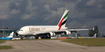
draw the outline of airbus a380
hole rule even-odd
[[[70,10],[65,10],[65,11],[58,24],[59,25],[51,26],[53,25],[47,26],[23,26],[17,33],[21,36],[35,36],[36,37],[43,36],[41,37],[46,36],[50,36],[48,37],[55,36],[57,34],[65,33],[63,34],[68,35],[72,33],[70,32],[73,32],[85,30],[90,30],[88,29],[69,29],[66,27],[65,27],[68,15],[69,11]]]

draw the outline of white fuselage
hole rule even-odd
[[[18,32],[19,35],[35,35],[40,33],[44,33],[47,32],[45,33],[55,31],[60,31],[58,29],[60,28],[57,26],[25,26],[21,28]],[[61,29],[68,29],[66,27],[62,27]]]

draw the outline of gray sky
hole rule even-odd
[[[18,29],[22,27],[22,26],[29,25],[57,25],[64,11],[67,9],[71,12],[69,12],[68,20],[66,26],[69,27],[75,27],[90,28],[88,29],[92,28],[97,25],[99,28],[100,33],[102,34],[104,33],[105,35],[105,0],[0,0],[0,25],[1,23],[0,27],[4,27],[3,26],[11,28],[16,28]]]

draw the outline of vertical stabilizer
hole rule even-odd
[[[61,27],[65,27],[68,15],[69,11],[70,10],[65,10],[64,14],[63,15],[58,24],[59,28],[58,30],[62,29],[61,28]]]
[[[96,38],[96,32],[93,37],[94,38]]]
[[[12,38],[14,34],[14,33],[13,31],[12,33],[9,33],[11,34],[7,37]]]

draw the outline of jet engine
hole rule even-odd
[[[65,31],[65,35],[68,35],[72,33],[69,31]]]
[[[19,34],[16,32],[15,31],[15,36],[19,37]]]
[[[55,36],[55,33],[51,32],[50,33],[51,38],[53,36]]]

